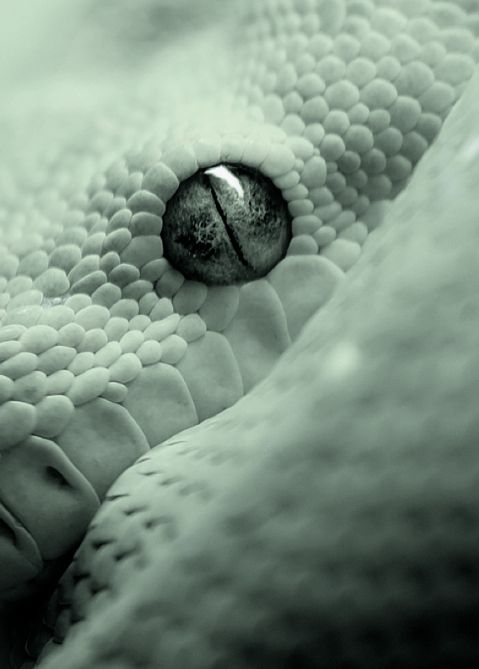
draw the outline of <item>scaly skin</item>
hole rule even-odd
[[[28,651],[35,658],[53,627],[53,641],[46,646],[42,667],[451,666],[477,665],[478,575],[474,396],[463,378],[474,367],[475,244],[477,233],[466,201],[474,182],[474,87],[443,141],[380,227],[386,201],[400,192],[470,78],[479,57],[479,2],[273,1],[246,9],[239,30],[232,4],[216,28],[190,35],[187,58],[183,46],[168,46],[138,77],[118,104],[114,84],[94,111],[107,114],[83,128],[72,122],[79,145],[35,153],[52,131],[48,123],[31,155],[39,161],[27,170],[19,156],[7,186],[0,262],[0,498],[34,538],[22,554],[2,552],[4,599],[33,598],[63,567],[105,498],[73,563],[48,606],[45,628],[35,624],[29,634]],[[212,288],[186,279],[162,257],[161,220],[177,185],[201,168],[228,161],[260,170],[281,190],[292,218],[293,237],[286,257],[265,278],[239,286]],[[465,201],[459,234],[447,206]],[[440,165],[448,176],[435,186]]]

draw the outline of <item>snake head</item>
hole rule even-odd
[[[80,542],[106,491],[120,473],[148,448],[145,437],[132,421],[128,421],[126,411],[103,398],[78,408],[68,424],[55,440],[33,435],[0,451],[0,563],[2,567],[0,574],[0,599],[16,598],[43,585],[45,574],[53,572],[71,558],[72,553]]]
[[[86,478],[79,472],[56,444],[49,440],[33,436],[18,445],[2,452],[0,472],[0,517],[1,521],[0,560],[2,567],[0,578],[0,592],[8,594],[22,583],[30,581],[41,573],[46,563],[56,560],[70,552],[72,546],[77,544],[100,503],[96,492]]]

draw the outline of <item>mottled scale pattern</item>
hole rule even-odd
[[[1,160],[0,259],[0,453],[5,460],[19,449],[47,448],[66,456],[98,514],[41,619],[31,621],[25,668],[42,654],[40,669],[132,669],[136,667],[358,667],[429,666],[427,657],[440,657],[425,633],[409,634],[410,619],[438,607],[449,577],[466,591],[472,568],[451,566],[448,574],[414,574],[415,556],[435,546],[429,524],[434,505],[445,499],[437,530],[441,547],[458,523],[475,527],[478,519],[433,468],[429,479],[409,478],[415,459],[403,451],[398,427],[396,469],[382,450],[364,478],[354,479],[352,458],[362,470],[369,465],[366,446],[353,458],[345,429],[344,448],[316,453],[308,420],[326,391],[319,372],[300,355],[303,327],[315,313],[322,337],[331,298],[348,285],[370,237],[380,233],[394,198],[407,187],[415,169],[474,74],[479,56],[479,3],[475,0],[269,0],[213,7],[199,33],[188,32],[188,47],[167,45],[128,78],[121,97],[114,85],[78,114],[60,110],[69,123],[51,124],[48,94],[37,112],[44,139],[18,152],[6,112],[5,155]],[[240,285],[212,286],[186,278],[163,253],[163,216],[180,184],[200,170],[220,163],[236,163],[261,172],[281,191],[291,217],[292,237],[285,257],[263,278]],[[80,542],[89,519],[80,514],[71,518],[71,550]],[[383,625],[354,626],[382,605],[387,609]],[[44,567],[61,557],[61,546],[41,548]],[[418,491],[428,483],[434,492],[423,510]],[[177,79],[162,85],[171,63],[178,63]],[[355,297],[367,315],[372,308],[358,287]],[[368,499],[384,500],[385,516],[368,506]],[[472,491],[472,479],[460,480],[459,464],[451,478]],[[327,413],[323,407],[322,440],[329,441]],[[12,127],[27,124],[34,103]],[[355,348],[339,351],[355,366]],[[294,388],[306,385],[299,410]],[[339,489],[347,496],[341,511],[335,502]],[[35,487],[22,516],[29,519]],[[294,430],[302,434],[295,457]],[[343,328],[362,328],[353,317]],[[45,527],[38,521],[38,537],[45,537]],[[20,577],[12,589],[25,587]]]
[[[180,368],[187,350],[196,366],[192,343],[202,339],[207,350],[209,332],[222,332],[225,384],[232,365],[241,376],[230,391],[229,405],[264,377],[310,315],[324,304],[343,275],[358,260],[365,239],[381,218],[381,203],[395,196],[409,179],[412,168],[439,131],[441,124],[473,73],[479,50],[475,32],[477,8],[453,3],[421,2],[412,10],[409,2],[364,2],[253,3],[243,22],[246,44],[238,48],[232,93],[224,93],[226,107],[240,106],[228,121],[205,106],[204,117],[173,122],[145,140],[142,135],[146,109],[128,128],[142,148],[130,151],[87,184],[86,189],[66,198],[58,186],[45,205],[39,207],[37,192],[13,225],[6,226],[1,250],[1,325],[0,376],[3,385],[1,425],[8,447],[31,435],[43,436],[42,400],[48,396],[49,377],[63,369],[73,374],[61,390],[76,407],[100,397],[124,402],[131,382],[141,387],[142,369],[160,362]],[[221,161],[233,161],[259,169],[281,189],[292,217],[293,235],[286,258],[267,278],[260,309],[271,311],[258,330],[249,286],[211,290],[186,279],[164,259],[161,237],[163,213],[180,182],[202,168]],[[153,341],[161,343],[154,355],[138,356],[134,349],[105,365],[103,349],[126,335],[126,329]],[[192,406],[184,428],[220,410],[214,401],[199,412]],[[23,389],[37,370],[47,376],[47,383],[30,395]],[[148,426],[150,446],[177,430],[176,424],[160,430]],[[151,325],[175,313],[177,327],[157,330]],[[59,421],[58,435],[66,423],[72,405],[65,403]],[[41,338],[43,350],[29,350],[21,331],[33,342]],[[23,430],[13,429],[13,415],[23,415]],[[168,381],[158,392],[170,394]],[[54,173],[49,173],[50,187],[55,186]]]

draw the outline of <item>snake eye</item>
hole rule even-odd
[[[279,191],[266,177],[252,170],[236,165],[218,165],[200,171],[182,183],[168,204],[163,220],[163,241],[165,255],[171,264],[187,278],[211,284],[222,285],[253,280],[267,274],[285,255],[291,236],[291,224],[286,204]]]

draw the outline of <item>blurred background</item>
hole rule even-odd
[[[51,75],[66,68],[79,70],[92,69],[111,72],[112,68],[129,69],[136,66],[153,51],[173,40],[185,39],[189,33],[211,21],[216,22],[231,4],[231,0],[75,0],[17,0],[3,5],[0,26],[0,80],[14,84]]]

